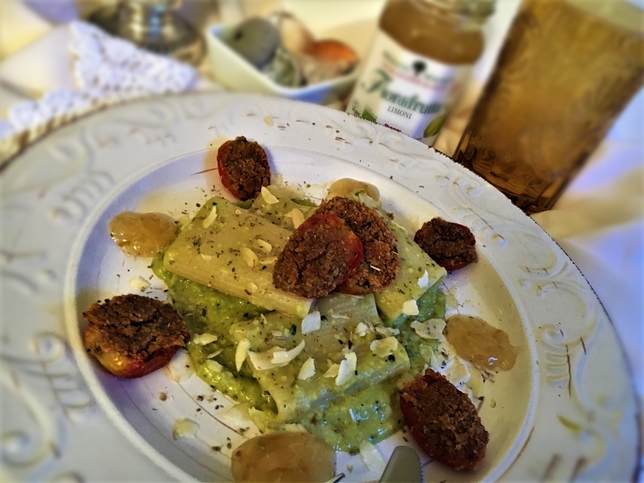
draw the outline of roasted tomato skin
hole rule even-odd
[[[94,324],[89,324],[84,335],[84,341],[87,352],[94,356],[105,369],[115,376],[122,378],[138,378],[151,373],[167,365],[179,348],[175,347],[160,349],[153,353],[151,357],[146,360],[141,360],[112,351],[107,351],[102,348],[102,336],[99,329]]]
[[[223,186],[234,196],[243,201],[255,198],[261,191],[261,187],[270,185],[270,177],[271,173],[267,154],[259,144],[248,141],[244,136],[240,136],[235,139],[226,142],[219,147],[217,154],[217,167]]]
[[[458,270],[478,260],[475,246],[477,241],[469,228],[463,225],[446,221],[437,217],[423,224],[414,236],[414,241],[440,266],[450,272]]]

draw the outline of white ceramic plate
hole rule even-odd
[[[229,480],[229,452],[246,437],[238,428],[247,426],[227,401],[194,376],[177,384],[163,370],[138,380],[119,380],[102,372],[86,355],[81,345],[82,313],[94,300],[137,290],[128,284],[134,276],[150,277],[146,261],[127,258],[114,246],[106,230],[107,219],[124,209],[163,212],[178,217],[221,188],[207,147],[241,134],[264,145],[275,171],[318,198],[325,183],[341,177],[355,177],[378,185],[385,205],[410,227],[437,215],[469,226],[477,237],[480,262],[448,276],[446,287],[451,310],[480,316],[509,333],[511,342],[521,348],[516,367],[485,384],[485,400],[479,413],[490,434],[487,458],[476,473],[456,473],[436,463],[425,464],[426,480],[624,480],[632,477],[637,462],[639,437],[636,404],[626,365],[610,322],[592,290],[571,261],[539,227],[481,179],[423,145],[397,133],[347,115],[308,104],[244,95],[195,94],[119,106],[62,129],[30,148],[2,173],[2,314],[3,452],[5,466],[13,477],[56,480]],[[377,480],[380,475],[367,469],[359,458],[339,454],[338,471],[347,474],[347,481]],[[195,438],[172,439],[172,426],[179,417],[193,419],[201,427]],[[404,436],[400,434],[376,446],[385,460]],[[162,283],[152,278],[151,295],[163,297]]]

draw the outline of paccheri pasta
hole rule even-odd
[[[279,429],[283,424],[298,423],[339,450],[357,452],[363,441],[377,442],[398,430],[404,424],[398,401],[398,387],[425,369],[454,358],[454,354],[444,347],[443,335],[426,329],[425,325],[445,320],[445,300],[439,286],[446,274],[383,209],[379,201],[366,194],[363,183],[356,182],[354,190],[346,189],[347,180],[342,180],[345,197],[376,209],[395,238],[401,266],[394,281],[380,292],[358,296],[336,293],[314,300],[277,290],[271,282],[275,261],[295,228],[315,212],[316,206],[310,201],[293,197],[292,190],[271,185],[252,202],[234,203],[219,197],[211,198],[183,228],[170,246],[156,256],[152,265],[154,272],[166,282],[174,307],[184,318],[193,336],[187,347],[199,376],[211,386],[247,407],[251,419],[262,429]]]

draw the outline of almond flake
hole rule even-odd
[[[217,207],[213,205],[211,210],[207,217],[203,220],[202,224],[203,228],[209,228],[214,222],[217,217]]]
[[[303,365],[298,375],[298,380],[305,380],[310,378],[315,375],[315,362],[313,358],[308,358]]]
[[[417,283],[420,288],[428,288],[429,286],[429,276],[427,271],[425,271],[423,275],[419,278]]]
[[[419,311],[416,300],[412,299],[403,303],[402,312],[405,315],[414,316],[419,314]]]
[[[210,371],[219,373],[223,371],[223,367],[221,364],[214,360],[210,359],[208,359],[205,364],[206,366]]]
[[[223,350],[221,349],[218,350],[212,353],[208,354],[206,358],[208,359],[212,359],[214,358],[223,352]]]
[[[293,223],[294,229],[296,229],[305,221],[304,216],[301,210],[296,208],[293,208],[286,216],[291,218]]]
[[[373,353],[381,357],[387,357],[393,353],[397,349],[399,344],[397,339],[392,336],[379,340],[375,340],[370,344],[370,348]]]
[[[356,335],[360,336],[358,337],[363,337],[370,331],[370,327],[365,323],[363,322],[359,322],[361,323],[358,323],[354,331]]]
[[[305,341],[303,340],[296,347],[288,351],[283,350],[275,352],[272,359],[273,363],[281,366],[286,365],[292,361],[296,357],[301,353],[305,346]]]
[[[237,372],[240,372],[244,361],[245,361],[249,351],[250,346],[250,342],[247,338],[243,338],[238,344],[236,350],[235,357],[235,361]]]
[[[320,312],[316,310],[316,311],[309,313],[302,321],[301,328],[302,334],[306,334],[320,329],[321,325],[321,317]]]
[[[415,321],[410,324],[410,326],[416,333],[420,338],[427,339],[439,339],[443,336],[443,331],[446,325],[445,321],[441,319],[430,319],[424,322]]]
[[[188,352],[184,349],[179,349],[167,366],[167,368],[170,378],[176,382],[181,383],[190,378],[194,373],[192,366],[192,362],[189,357]]]
[[[337,377],[334,383],[338,386],[341,386],[347,383],[354,377],[357,364],[357,356],[354,352],[350,352],[345,355],[345,359],[341,361]]]
[[[340,366],[339,364],[333,363],[325,373],[324,376],[326,378],[330,378],[337,377],[339,372]]]
[[[261,190],[261,194],[263,199],[265,203],[270,205],[278,203],[279,201],[266,187],[262,187]]]
[[[262,265],[270,265],[274,264],[277,260],[277,257],[268,257],[266,258],[261,260],[258,262]]]
[[[192,336],[191,340],[194,344],[201,345],[206,345],[211,343],[217,340],[218,338],[216,335],[208,333],[203,333],[193,336]]]
[[[302,351],[305,345],[305,341],[301,341],[299,345],[292,349],[287,351],[279,347],[274,347],[266,351],[258,353],[249,350],[248,354],[254,367],[259,371],[272,369],[278,367],[283,367],[287,365]]]
[[[248,266],[252,268],[253,267],[257,266],[259,261],[257,256],[252,250],[247,247],[242,247],[240,251],[243,258],[246,262]]]
[[[272,245],[268,242],[264,240],[260,239],[256,239],[255,242],[259,248],[263,251],[268,254],[272,251]]]

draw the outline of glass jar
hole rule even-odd
[[[550,209],[605,135],[619,114],[644,84],[644,11],[627,0],[524,0],[511,27],[496,65],[459,144],[455,156],[458,162],[480,175],[508,196],[516,205],[529,214]]]
[[[459,93],[471,67],[482,54],[484,47],[484,38],[481,27],[493,10],[494,0],[389,0],[380,17],[379,28],[369,54],[348,105],[347,112],[371,121],[379,123],[432,145],[444,122],[449,108]]]

